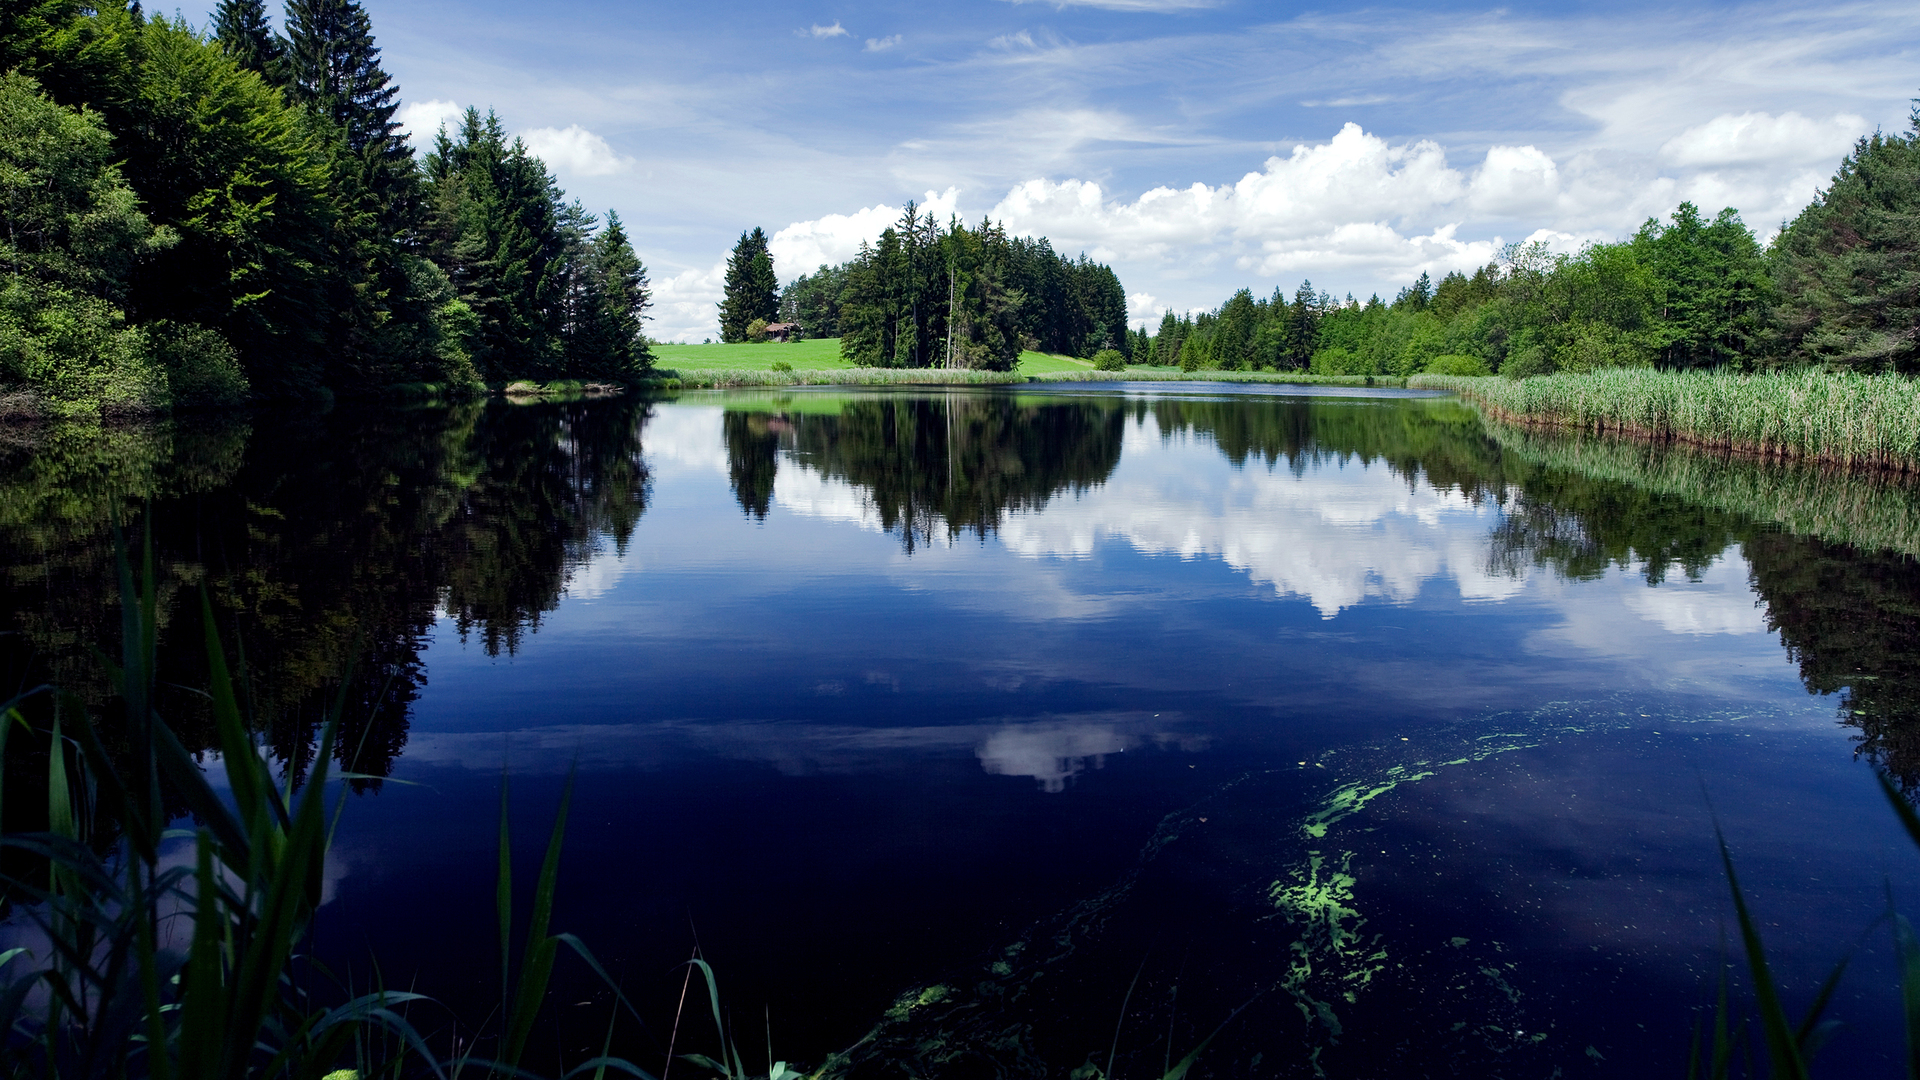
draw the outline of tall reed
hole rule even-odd
[[[1528,378],[1415,375],[1409,386],[1452,390],[1500,419],[1673,441],[1745,454],[1800,458],[1848,466],[1920,471],[1920,383],[1895,374],[1864,375],[1811,369],[1752,375],[1625,368]]]
[[[29,944],[0,953],[0,1076],[45,1078],[150,1077],[156,1080],[313,1080],[342,1075],[531,1075],[520,1065],[561,944],[569,947],[605,980],[607,974],[577,938],[548,932],[568,800],[563,799],[536,885],[519,969],[507,952],[513,918],[503,790],[499,882],[503,991],[497,1060],[475,1056],[473,1042],[437,1058],[405,1013],[430,999],[377,987],[356,992],[307,953],[328,851],[347,793],[327,808],[328,782],[360,775],[331,768],[349,680],[329,712],[305,786],[277,785],[254,731],[240,709],[209,599],[202,593],[202,624],[209,665],[208,695],[228,790],[223,799],[154,708],[158,619],[151,543],[137,575],[116,538],[116,562],[122,605],[122,650],[108,671],[124,708],[124,726],[108,736],[76,696],[41,686],[0,705],[0,755],[10,736],[35,732],[27,712],[47,717],[47,830],[0,832],[0,847],[13,850],[29,868],[0,878],[13,927],[28,931]],[[648,1074],[604,1053],[574,1070]],[[169,794],[201,823],[190,832],[171,827]],[[178,861],[178,840],[191,841],[189,862]],[[615,1009],[633,1010],[615,985]]]

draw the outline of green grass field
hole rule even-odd
[[[707,371],[770,371],[775,361],[785,361],[796,371],[846,370],[854,366],[841,358],[839,338],[807,340],[783,344],[715,344],[711,345],[655,344],[651,347],[658,367]],[[1028,351],[1022,354],[1017,371],[1023,375],[1092,370],[1092,363],[1069,356]]]
[[[841,359],[839,338],[786,343],[689,345],[677,344],[655,344],[651,346],[658,367],[678,369],[756,371],[769,371],[775,361],[785,361],[796,370],[841,370],[855,366]]]
[[[784,360],[798,376],[805,373],[852,371],[857,369],[839,356],[839,338],[776,344],[653,344],[657,369],[679,373],[691,385],[791,385],[829,383],[834,380],[774,374],[772,364]],[[1360,376],[1316,376],[1301,372],[1203,372],[1184,374],[1176,367],[1130,365],[1124,373],[1097,373],[1089,361],[1066,355],[1025,351],[1013,373],[947,372],[939,369],[863,371],[851,380],[861,384],[929,383],[956,384],[1009,382],[1025,376],[1072,381],[1135,378],[1154,380],[1276,382],[1348,385],[1376,384]],[[1378,385],[1403,385],[1405,380],[1378,378]],[[756,378],[762,372],[771,379]]]

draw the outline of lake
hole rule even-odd
[[[1719,822],[1794,1016],[1838,959],[1853,956],[1829,1015],[1845,1023],[1816,1063],[1833,1074],[1897,1075],[1904,1041],[1885,906],[1920,911],[1920,860],[1873,778],[1920,779],[1920,496],[1905,482],[1490,427],[1457,400],[1418,393],[1272,386],[1072,384],[944,391],[812,389],[185,419],[173,424],[17,433],[0,451],[6,678],[57,680],[102,707],[110,696],[93,650],[116,648],[113,522],[152,545],[161,583],[163,708],[190,746],[210,746],[198,612],[203,587],[245,663],[247,701],[275,758],[303,778],[329,706],[346,701],[338,761],[354,770],[319,916],[317,951],[345,979],[380,975],[447,1003],[414,1018],[443,1047],[498,1004],[493,880],[504,777],[522,914],[563,791],[573,787],[553,925],[586,941],[645,1018],[617,1028],[615,1048],[657,1073],[666,1054],[719,1050],[697,979],[676,1033],[688,957],[709,960],[749,1065],[773,1055],[851,1076],[938,1075],[1157,1075],[1205,1042],[1191,1076],[1677,1075],[1729,961],[1737,996],[1747,982],[1714,829]],[[563,955],[540,1067],[598,1052],[612,995],[581,964]],[[8,824],[41,796],[9,777]]]

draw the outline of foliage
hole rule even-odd
[[[802,274],[780,292],[779,321],[801,326],[800,337],[807,339],[839,338],[840,332],[841,298],[846,286],[847,265],[829,266],[824,264],[811,274]]]
[[[129,326],[124,309],[132,268],[139,259],[175,245],[177,233],[149,221],[113,159],[110,138],[98,114],[66,108],[49,100],[31,78],[16,73],[0,76],[0,270],[0,383],[27,392],[53,411],[134,410],[178,404],[226,404],[244,397],[247,387],[230,347],[217,334],[199,327],[166,323]]]
[[[1126,356],[1117,349],[1104,349],[1095,353],[1092,359],[1094,369],[1100,371],[1115,372],[1124,371],[1126,367]]]
[[[455,164],[418,161],[396,125],[397,90],[381,67],[368,13],[356,0],[291,0],[283,38],[273,33],[261,0],[224,0],[215,15],[212,41],[177,19],[148,19],[135,4],[42,0],[0,12],[0,71],[8,72],[8,123],[25,124],[0,150],[59,165],[61,185],[22,185],[9,196],[9,223],[35,226],[6,266],[4,331],[10,362],[0,365],[0,396],[58,411],[161,408],[190,400],[209,404],[236,387],[261,398],[297,398],[411,382],[474,387],[482,376],[633,378],[648,366],[640,325],[649,299],[644,271],[617,222],[595,235],[593,218],[565,198],[524,148],[479,146]],[[225,367],[234,355],[243,380],[187,373],[191,393],[174,394],[163,366],[187,337],[162,325],[204,328],[202,366]],[[97,204],[83,229],[48,232],[81,195]],[[484,166],[492,187],[473,182]]]
[[[1775,282],[1781,299],[1776,313],[1790,360],[1856,370],[1920,373],[1920,104],[1916,104],[1908,133],[1864,137],[1841,164],[1828,187],[1776,239],[1773,246]]]
[[[837,278],[844,278],[834,318],[846,360],[858,366],[1011,370],[1026,349],[1089,357],[1102,348],[1128,348],[1125,294],[1112,270],[1081,257],[1077,262],[1055,254],[1048,240],[1009,236],[1001,225],[984,220],[972,229],[954,220],[944,228],[910,202],[900,221],[846,265],[796,281],[795,314],[821,310],[820,291]]]
[[[724,296],[719,306],[719,317],[722,343],[733,343],[754,340],[748,336],[751,324],[756,320],[760,321],[764,338],[764,325],[779,318],[780,306],[777,281],[768,248],[768,239],[762,228],[756,227],[741,236],[729,258],[724,281]]]
[[[456,134],[440,131],[425,162],[427,255],[446,272],[467,311],[449,319],[450,327],[470,326],[469,347],[480,377],[491,382],[526,376],[546,380],[580,376],[626,380],[639,377],[652,361],[641,332],[641,318],[651,298],[646,270],[635,255],[617,215],[596,233],[594,218],[577,203],[569,204],[544,165],[516,138],[510,140],[497,116],[468,109]]]

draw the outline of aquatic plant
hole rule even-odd
[[[1724,451],[1770,457],[1803,458],[1840,465],[1909,471],[1920,470],[1920,382],[1894,374],[1867,375],[1811,369],[1749,375],[1632,368],[1524,378],[1415,375],[1409,386],[1452,390],[1499,419],[1677,442]]]
[[[1755,918],[1740,883],[1726,839],[1716,823],[1716,838],[1736,915],[1754,998],[1753,1004],[1771,1077],[1807,1080],[1814,1056],[1840,1025],[1822,1020],[1851,959],[1843,956],[1822,983],[1799,1023],[1791,1022],[1781,1003],[1776,980]],[[1920,937],[1909,920],[1895,909],[1890,889],[1887,910],[1882,919],[1890,925],[1900,978],[1908,1078],[1920,1076]],[[1687,1080],[1725,1080],[1730,1076],[1736,1048],[1747,1050],[1734,1039],[1749,1027],[1730,1007],[1726,972],[1723,964],[1714,1013],[1711,1045],[1706,1045],[1697,1023],[1688,1061]],[[1909,837],[1920,849],[1920,815],[1885,773],[1875,771],[1876,781]]]
[[[42,685],[0,704],[0,755],[19,733],[47,738],[47,829],[0,833],[0,847],[17,855],[0,881],[14,928],[30,942],[0,953],[0,1073],[18,1077],[296,1078],[477,1072],[529,1076],[519,1064],[547,989],[559,945],[569,945],[603,980],[607,975],[578,938],[548,931],[568,804],[564,797],[538,878],[518,971],[510,963],[512,912],[504,785],[498,891],[503,988],[497,1061],[477,1057],[472,1038],[442,1062],[408,1018],[407,1008],[430,1002],[421,994],[341,984],[306,951],[331,839],[344,807],[345,791],[327,808],[328,784],[360,774],[330,769],[347,699],[346,680],[319,734],[320,749],[298,791],[289,767],[284,788],[275,782],[254,728],[244,719],[207,595],[201,601],[211,710],[228,791],[222,798],[156,710],[158,614],[151,543],[136,579],[123,544],[116,543],[123,643],[119,662],[107,664],[124,711],[124,726],[102,725],[73,694]],[[605,1051],[572,1070],[648,1075]],[[190,832],[168,827],[183,809],[201,823]],[[28,721],[29,712],[48,717],[44,734]],[[615,985],[615,1009],[633,1009]]]

